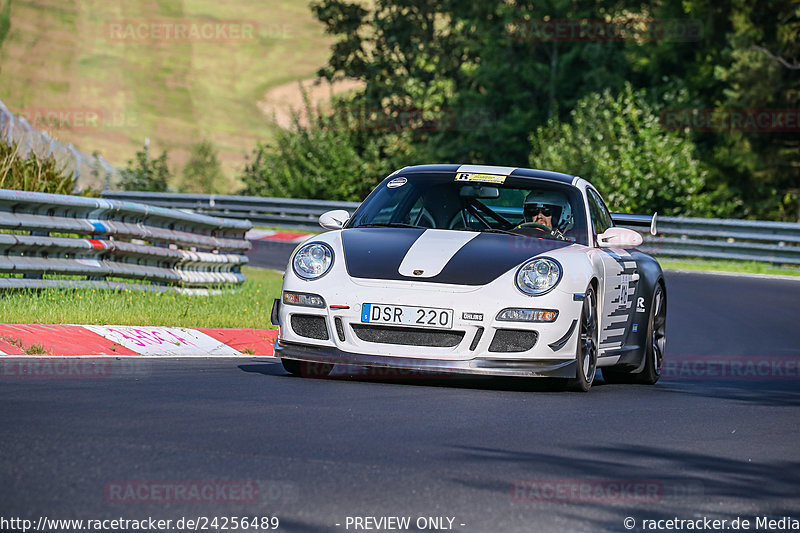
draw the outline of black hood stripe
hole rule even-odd
[[[341,234],[346,266],[350,276],[358,278],[393,279],[407,279],[398,273],[398,269],[407,252],[412,245],[423,233],[425,229],[401,228],[354,228],[343,230]]]
[[[456,252],[437,277],[421,278],[400,275],[398,269],[410,247],[423,233],[425,229],[399,228],[354,228],[342,231],[342,239],[347,270],[350,276],[358,278],[398,280],[469,285],[485,285],[529,258],[554,250],[569,246],[570,242],[503,234],[481,233]]]

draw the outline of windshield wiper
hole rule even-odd
[[[354,227],[354,228],[377,227],[396,227],[418,229],[429,229],[422,226],[415,225],[402,223],[372,223],[370,224],[362,224]]]
[[[513,232],[511,231],[494,228],[486,228],[478,230],[473,230],[476,231],[488,233],[508,234],[511,235],[520,235],[520,233]]]
[[[474,230],[477,231],[491,233],[507,234],[521,236],[530,236],[550,240],[567,240],[564,236],[559,233],[554,233],[550,234],[542,232],[543,233],[532,235],[528,235],[523,232],[517,232],[505,230],[494,228],[486,228],[479,230]]]

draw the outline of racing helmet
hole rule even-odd
[[[552,229],[557,230],[566,231],[572,227],[572,212],[570,203],[566,195],[560,192],[548,190],[533,190],[525,197],[523,208],[523,215],[526,222],[531,222],[534,216],[541,210],[545,216],[551,216],[552,225]]]

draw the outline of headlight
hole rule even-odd
[[[328,272],[332,266],[334,257],[332,249],[328,245],[323,243],[316,242],[303,245],[295,254],[292,263],[295,274],[303,279],[309,280],[319,278]]]
[[[545,294],[554,288],[560,280],[562,275],[562,269],[560,264],[555,260],[548,258],[536,258],[524,264],[517,272],[515,280],[517,286],[524,294],[536,296]]]

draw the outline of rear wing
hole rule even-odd
[[[656,220],[657,218],[657,213],[650,215],[642,215],[619,213],[611,213],[611,219],[615,225],[628,226],[649,227],[649,231],[652,236],[657,234]]]

